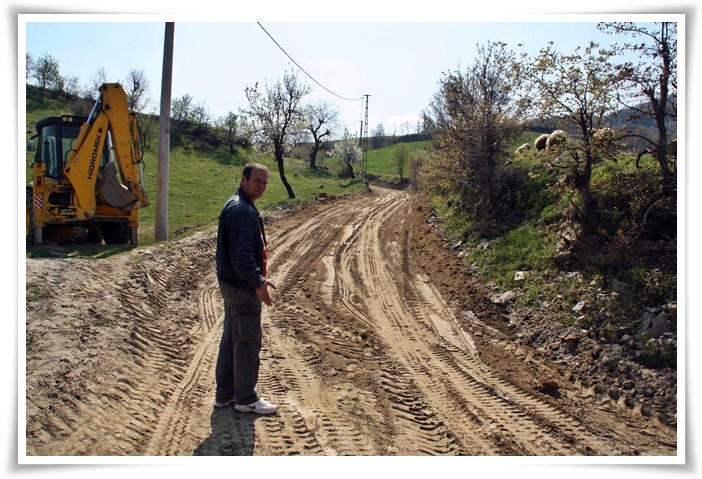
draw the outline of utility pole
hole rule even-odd
[[[364,183],[368,186],[367,170],[368,152],[368,100],[370,95],[365,94],[366,100],[365,117],[363,137],[363,145],[362,168],[362,176]]]
[[[160,110],[157,174],[156,212],[155,223],[155,241],[166,241],[168,237],[168,195],[169,173],[170,127],[171,103],[172,72],[174,37],[174,22],[166,22],[165,31]]]

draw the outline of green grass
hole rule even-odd
[[[508,289],[515,286],[514,276],[516,271],[528,271],[545,272],[554,270],[553,256],[557,238],[532,224],[526,224],[509,232],[497,239],[487,248],[476,247],[468,256],[467,261],[476,263],[480,274],[489,282],[494,282],[503,289]]]
[[[55,258],[59,257],[97,259],[103,259],[131,251],[131,247],[127,245],[101,245],[76,242],[78,243],[68,243],[60,245],[45,245],[28,247],[26,256],[29,258]]]
[[[400,180],[400,176],[395,165],[393,163],[392,153],[398,144],[368,151],[368,173],[376,177],[381,181],[391,184],[397,184]],[[414,153],[428,146],[429,141],[421,141],[419,142],[406,143],[410,150],[410,153]],[[410,176],[409,164],[403,174],[403,180]]]
[[[26,283],[26,301],[29,302],[37,301],[44,298],[46,296],[46,292],[44,286],[39,283],[30,281]]]
[[[441,222],[443,232],[453,241],[468,239],[468,232],[474,231],[474,224],[468,217],[456,211],[451,205],[458,199],[459,195],[453,195],[449,197],[445,197],[432,193],[429,194],[432,201],[434,209]],[[478,239],[473,236],[472,241],[477,244]]]

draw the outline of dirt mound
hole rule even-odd
[[[647,368],[626,355],[619,345],[621,333],[607,338],[603,331],[582,329],[555,321],[544,312],[517,308],[512,301],[498,301],[502,292],[479,283],[471,272],[456,255],[447,242],[437,243],[437,236],[441,236],[432,219],[430,202],[425,202],[417,208],[414,227],[420,231],[414,246],[417,260],[431,278],[436,278],[434,284],[446,298],[451,298],[455,306],[465,313],[460,319],[464,325],[477,319],[498,331],[515,344],[515,348],[528,348],[538,357],[551,364],[557,371],[558,378],[540,377],[543,372],[530,377],[512,374],[510,365],[516,359],[499,354],[486,354],[491,349],[492,339],[482,342],[483,360],[501,371],[522,387],[555,396],[559,395],[556,384],[567,383],[582,390],[585,395],[604,403],[611,401],[634,408],[657,421],[675,427],[677,423],[677,371],[670,368]]]

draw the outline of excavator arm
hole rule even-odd
[[[100,198],[114,206],[127,210],[131,210],[149,206],[149,201],[143,186],[141,175],[141,154],[138,145],[136,114],[129,109],[126,95],[120,84],[107,82],[100,87],[100,95],[87,122],[83,124],[73,149],[69,155],[63,170],[64,175],[73,187],[75,216],[79,220],[87,219],[93,216],[96,210],[96,184],[100,189]],[[101,183],[97,184],[101,157],[108,130],[112,137],[115,159],[122,182],[117,181],[114,165],[106,165]]]

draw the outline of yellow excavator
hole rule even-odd
[[[119,83],[106,83],[101,86],[98,97],[88,117],[65,115],[45,117],[37,122],[35,135],[30,138],[29,145],[35,145],[36,153],[32,165],[32,181],[26,190],[26,234],[27,246],[44,244],[47,240],[60,243],[80,238],[96,243],[137,245],[138,209],[150,206],[144,187],[142,155],[139,146],[136,114],[129,109],[126,93]]]

